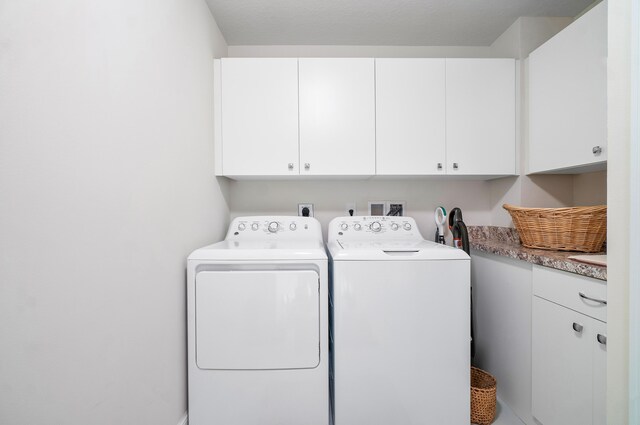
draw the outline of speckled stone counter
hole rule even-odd
[[[468,226],[470,245],[471,249],[528,262],[534,264],[548,267],[602,280],[607,280],[607,267],[588,264],[569,259],[571,255],[582,254],[576,252],[554,251],[526,248],[521,245],[516,230],[512,228],[492,226]]]

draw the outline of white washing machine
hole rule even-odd
[[[445,425],[466,425],[470,421],[470,258],[464,251],[424,240],[411,217],[340,217],[331,221],[328,231],[328,247],[330,255],[330,299],[332,310],[330,333],[332,342],[331,385],[334,425],[440,424]]]
[[[243,217],[234,219],[224,241],[195,251],[188,257],[188,357],[189,425],[327,425],[329,420],[328,367],[328,266],[319,222],[312,218],[279,216],[275,217]]]

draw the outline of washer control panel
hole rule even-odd
[[[328,240],[337,239],[411,239],[416,238],[423,239],[413,218],[409,217],[373,216],[354,216],[352,217],[340,217],[333,219],[329,225],[328,234]]]
[[[320,224],[315,218],[291,216],[253,216],[249,217],[239,217],[234,219],[229,228],[226,239],[241,240],[284,239],[290,240],[301,239],[306,239],[311,235],[321,234]]]

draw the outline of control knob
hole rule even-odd
[[[342,223],[340,227],[343,230],[347,230],[348,228],[348,224],[346,223]]]
[[[382,227],[381,223],[377,221],[374,221],[370,226],[371,231],[376,232],[380,232],[380,231]]]
[[[257,223],[252,223],[251,227],[253,231],[257,231],[259,227],[259,224]]]
[[[277,222],[273,221],[268,224],[268,228],[269,232],[273,233],[277,232],[279,228],[279,224]]]
[[[400,226],[396,223],[392,223],[391,225],[391,229],[395,231],[397,231],[399,227]]]
[[[245,230],[246,226],[244,223],[240,223],[238,226],[238,230],[242,231]]]
[[[358,231],[361,230],[361,225],[359,223],[355,223],[357,224],[354,224],[354,229]]]
[[[289,227],[292,231],[296,230],[297,226],[295,222],[292,222]]]
[[[411,230],[412,227],[410,223],[405,223],[403,226],[403,228],[407,231]]]

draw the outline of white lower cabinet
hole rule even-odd
[[[532,264],[522,261],[472,250],[471,266],[472,274],[474,327],[476,346],[474,365],[491,373],[497,380],[497,395],[504,404],[527,425],[537,425],[531,415],[531,334]]]
[[[592,296],[592,288],[580,286],[580,282],[603,285],[605,283],[563,272],[534,266],[533,272],[532,337],[532,414],[542,425],[604,425],[606,421],[605,403],[606,383],[606,323],[588,315],[592,308],[601,313],[606,301]],[[565,306],[576,300],[580,300],[579,312]],[[566,291],[567,285],[575,289],[574,294],[570,294]],[[549,292],[549,282],[553,282],[556,288]]]
[[[517,260],[473,250],[471,262],[475,326],[476,354],[474,363],[494,375],[497,380],[498,397],[527,425],[606,425],[606,326],[606,282]]]
[[[597,334],[601,337],[596,336],[599,340],[595,347],[593,354],[593,425],[607,424],[606,405],[606,394],[607,382],[606,378],[607,362],[607,354],[606,335],[607,333],[606,324],[598,321],[593,324]]]

